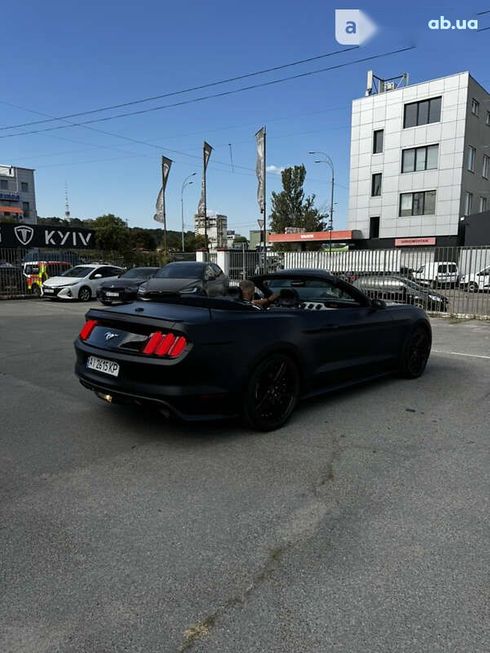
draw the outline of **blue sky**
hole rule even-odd
[[[3,64],[0,127],[42,119],[42,115],[57,116],[170,92],[342,49],[335,41],[334,8],[359,8],[369,14],[380,30],[366,46],[322,60],[228,85],[228,89],[339,64],[349,64],[342,68],[230,96],[90,125],[114,136],[79,127],[0,139],[0,163],[36,168],[38,213],[43,216],[64,214],[64,182],[68,185],[72,215],[86,219],[111,211],[128,220],[130,226],[155,226],[152,216],[160,181],[160,154],[174,159],[167,190],[168,227],[180,229],[180,190],[183,179],[194,171],[200,173],[200,158],[203,138],[215,147],[208,170],[208,208],[229,215],[229,226],[247,234],[257,221],[254,133],[265,123],[268,134],[268,164],[279,168],[304,162],[307,167],[307,193],[316,193],[319,207],[325,207],[329,194],[329,168],[314,164],[308,150],[325,150],[335,162],[337,182],[335,228],[345,228],[348,202],[350,102],[364,93],[367,69],[372,68],[382,78],[408,71],[413,83],[467,70],[483,85],[490,88],[488,61],[490,31],[431,31],[426,22],[443,15],[451,19],[469,19],[490,8],[489,0],[455,4],[413,1],[402,7],[396,2],[321,2],[317,0],[249,0],[245,3],[229,0],[141,0],[134,2],[107,0],[43,0],[24,0],[2,16]],[[186,224],[190,227],[199,196],[199,179],[185,191]],[[280,176],[268,174],[268,191],[280,190]],[[141,108],[170,103],[172,98],[134,107]],[[480,27],[490,26],[490,14],[480,16]],[[372,62],[353,63],[359,58],[384,55]],[[0,136],[36,129],[1,130]],[[409,52],[391,55],[384,53],[413,46]],[[214,89],[172,99],[193,98]],[[132,142],[125,138],[146,141],[149,145]],[[230,167],[230,143],[235,170]]]

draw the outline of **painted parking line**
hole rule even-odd
[[[472,354],[457,352],[450,351],[432,350],[431,353],[442,354],[458,356],[474,358],[485,359],[490,360],[490,356]]]

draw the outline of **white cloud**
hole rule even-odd
[[[285,168],[284,167],[280,167],[273,165],[269,165],[267,166],[266,167],[266,172],[268,173],[280,175]]]

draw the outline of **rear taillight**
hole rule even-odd
[[[97,321],[95,320],[87,320],[80,332],[79,337],[82,341],[86,341],[89,337],[93,330],[97,325]]]
[[[172,359],[176,359],[182,354],[188,343],[187,339],[183,336],[177,336],[171,333],[155,332],[150,337],[143,348],[142,353],[146,355],[153,355],[159,357],[167,357]]]

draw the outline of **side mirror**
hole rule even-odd
[[[377,298],[373,298],[375,299],[371,299],[371,307],[376,310],[383,309],[385,309],[387,305],[385,301],[381,299]]]

